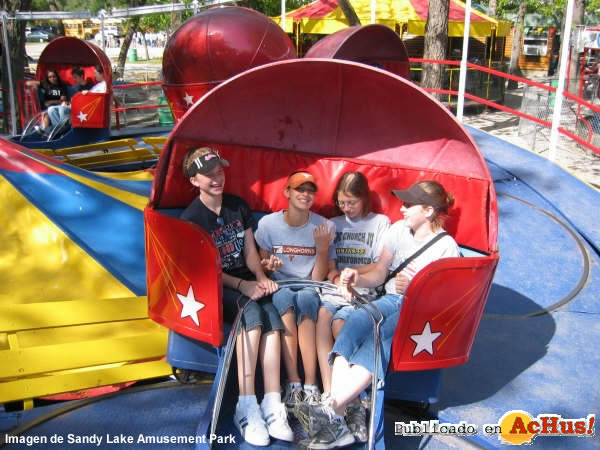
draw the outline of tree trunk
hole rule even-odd
[[[145,31],[142,31],[143,47],[144,47],[146,60],[147,62],[150,58],[147,43],[146,35]]]
[[[445,60],[447,55],[448,39],[448,24],[449,0],[431,0],[429,3],[428,15],[425,28],[424,51],[424,59]],[[442,64],[423,64],[423,72],[422,87],[432,89],[442,89],[445,70]]]
[[[133,36],[137,29],[139,24],[140,16],[136,16],[131,18],[126,32],[123,41],[120,51],[119,55],[116,69],[114,72],[114,77],[115,79],[124,77],[124,70],[128,52]]]
[[[561,44],[561,51],[571,51],[570,56],[571,61],[569,75],[569,83],[566,87],[569,92],[576,95],[578,91],[578,86],[582,68],[581,65],[581,54],[574,49],[575,42],[571,41],[570,45],[571,49],[563,49]],[[574,5],[572,24],[572,30],[576,28],[577,25],[584,25],[585,0],[575,0]],[[564,41],[564,36],[561,36],[561,40]],[[572,39],[574,37],[572,33],[571,35]],[[567,31],[571,33],[571,30]]]
[[[489,10],[489,15],[492,17],[496,17],[497,13],[497,0],[489,0],[488,8]]]
[[[524,26],[524,21],[526,9],[526,0],[521,0],[518,10],[516,23],[513,32],[511,55],[509,66],[509,74],[522,76],[522,74],[519,68],[518,64],[522,46],[522,41]],[[509,89],[518,89],[518,82],[509,79],[507,87]]]
[[[350,26],[361,25],[361,23],[350,1],[351,0],[337,0],[339,6],[347,20]]]
[[[16,92],[17,82],[24,79],[25,53],[25,21],[7,20],[7,29],[8,45],[3,45],[1,54],[2,64],[2,87],[7,95],[3,95],[3,111],[11,112],[11,108],[9,90],[9,80],[7,74],[6,58],[4,51],[8,48],[11,65],[11,72],[14,86],[15,112],[17,119],[17,130],[20,130],[18,97]],[[9,15],[18,10],[24,10],[26,11],[31,9],[31,0],[12,1],[8,0],[0,0],[0,9],[7,11]],[[8,126],[11,117],[9,114],[3,121],[3,131],[8,132],[12,130]]]
[[[182,12],[180,11],[172,11],[171,14],[171,24],[169,28],[170,34],[169,32],[169,36],[177,30],[182,24]]]
[[[55,20],[57,33],[59,35],[65,35],[65,31],[64,26],[62,20]],[[48,0],[48,6],[50,11],[62,11],[63,8],[61,8],[57,5],[56,0]]]

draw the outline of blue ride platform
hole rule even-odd
[[[543,158],[478,130],[468,128],[482,152],[492,173],[497,194],[500,218],[499,241],[501,258],[469,361],[464,365],[444,370],[439,402],[431,407],[424,417],[446,423],[468,422],[477,425],[478,432],[475,436],[447,437],[438,435],[409,437],[394,435],[395,423],[426,420],[404,405],[393,403],[385,405],[385,445],[389,448],[505,448],[497,435],[483,435],[483,424],[498,424],[503,415],[512,410],[522,410],[535,417],[539,414],[559,414],[564,419],[580,419],[600,412],[599,368],[600,326],[600,231],[597,224],[600,207],[600,192]],[[63,436],[63,444],[9,444],[6,449],[45,448],[89,449],[94,448],[186,449],[196,447],[193,442],[168,442],[164,440],[195,436],[208,404],[211,383],[184,386],[164,380],[157,385],[129,389],[108,397],[46,406],[26,411],[0,413],[0,435],[28,424],[34,425],[21,433],[23,437]],[[229,419],[235,405],[235,389],[227,389],[217,435],[236,442],[213,442],[217,448],[248,448]],[[585,437],[537,436],[530,448],[600,449],[600,438],[586,434]],[[70,433],[73,439],[96,436],[104,438],[98,447],[93,443],[66,443]],[[107,443],[107,435],[132,437],[133,443]],[[288,443],[274,442],[270,448],[293,448]],[[158,443],[149,442],[146,438],[163,440]]]

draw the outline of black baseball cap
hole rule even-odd
[[[405,203],[413,205],[419,204],[431,206],[438,209],[443,210],[445,209],[446,205],[442,205],[436,198],[432,196],[428,193],[418,184],[413,184],[411,187],[405,190],[392,190],[393,195],[394,195]]]
[[[217,153],[213,152],[209,152],[201,155],[196,158],[189,164],[188,173],[190,177],[191,177],[198,173],[204,174],[208,173],[220,164],[224,167],[228,167],[230,166],[229,162],[225,159],[220,157]]]

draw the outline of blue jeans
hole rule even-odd
[[[299,289],[285,288],[281,288],[273,294],[273,304],[281,316],[291,308],[296,317],[297,326],[302,321],[303,317],[307,316],[315,322],[317,321],[317,317],[320,300],[319,295],[315,289],[309,287]]]
[[[48,108],[47,111],[49,117],[52,125],[54,127],[61,122],[64,117],[70,116],[71,107],[67,105],[68,106],[58,105],[53,105]]]
[[[274,330],[283,330],[284,328],[279,314],[273,305],[271,295],[249,303],[245,309],[242,316],[242,324],[247,331],[251,330],[257,327],[261,327],[264,334]],[[239,309],[245,305],[249,298],[245,296],[236,290],[224,287],[223,290],[223,310],[225,320],[233,321]]]
[[[349,317],[354,311],[355,307],[349,304],[342,306],[338,306],[328,301],[324,301],[322,300],[321,304],[321,308],[325,308],[331,313],[332,317],[331,321],[339,319],[347,321]]]
[[[329,356],[329,361],[332,365],[335,356],[339,355],[345,358],[351,365],[357,364],[365,368],[370,372],[374,373],[374,354],[375,344],[373,330],[373,323],[365,309],[357,308],[350,314],[336,340]],[[382,314],[384,319],[379,328],[380,354],[380,362],[378,372],[378,379],[384,380],[389,363],[393,338],[400,313],[403,296],[395,294],[387,294],[372,302]],[[378,315],[371,306],[366,306],[377,321]]]

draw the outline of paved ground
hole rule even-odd
[[[520,147],[527,149],[543,156],[549,157],[549,140],[550,130],[542,127],[538,127],[534,137],[531,133],[523,134],[519,132],[520,118],[511,114],[490,108],[477,114],[471,114],[465,113],[464,123],[498,137]],[[583,148],[567,138],[561,138],[557,147],[555,162],[588,183],[600,190],[600,155],[588,149]],[[506,94],[505,105],[520,111],[523,95],[523,88],[521,88]]]

